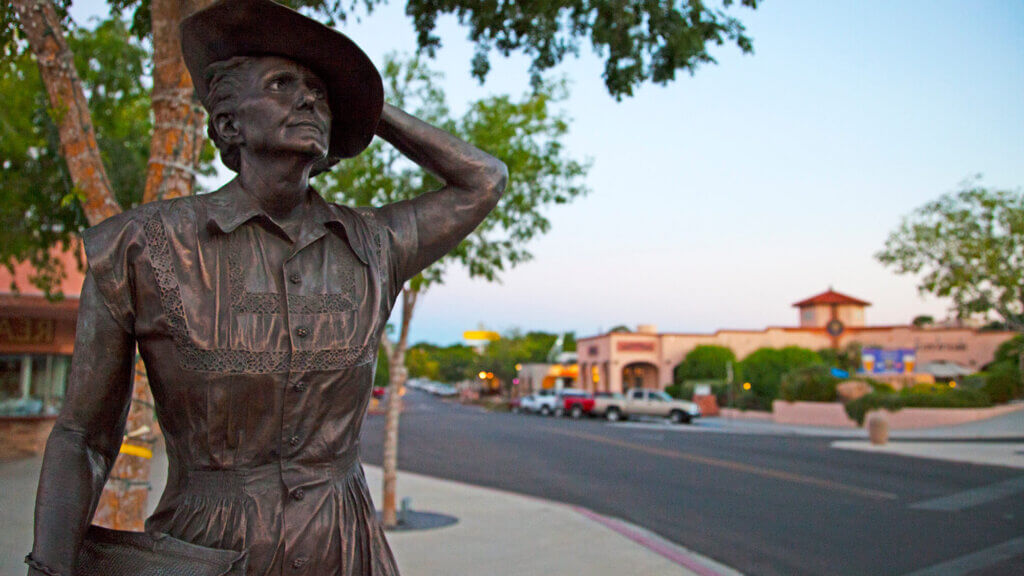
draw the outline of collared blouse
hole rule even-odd
[[[402,202],[379,208],[356,209],[326,202],[315,191],[308,194],[305,217],[294,239],[274,223],[247,192],[233,182],[215,193],[148,204],[107,220],[83,234],[91,272],[103,302],[115,321],[134,336],[145,363],[169,454],[168,485],[147,527],[200,545],[249,550],[249,574],[398,574],[379,525],[357,459],[360,429],[370,395],[380,337],[403,283],[432,261],[437,253],[423,247],[418,235],[416,202]]]

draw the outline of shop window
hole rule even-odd
[[[54,415],[59,411],[65,394],[70,356],[48,355],[27,355],[0,355],[0,417],[48,415]]]

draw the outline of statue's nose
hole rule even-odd
[[[312,108],[317,98],[315,90],[307,87],[300,89],[296,105],[299,109]]]

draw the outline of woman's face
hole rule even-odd
[[[313,161],[327,156],[329,148],[331,124],[331,112],[328,104],[326,84],[310,70],[296,62],[276,56],[259,57],[246,71],[246,77],[238,96],[238,105],[234,114],[242,150],[258,156],[282,153],[294,153],[307,154]]]

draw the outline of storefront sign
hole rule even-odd
[[[617,350],[621,352],[655,352],[655,343],[651,342],[632,342],[626,341],[617,343]]]
[[[861,371],[872,374],[912,373],[916,362],[915,349],[896,349],[864,348],[862,352],[862,364]]]
[[[51,319],[0,318],[0,345],[9,344],[23,345],[28,344],[48,344],[54,342],[55,332],[55,321]]]
[[[967,351],[967,344],[964,342],[955,342],[951,343],[941,342],[929,342],[927,343],[921,343],[917,344],[917,348],[921,350],[934,351]]]

